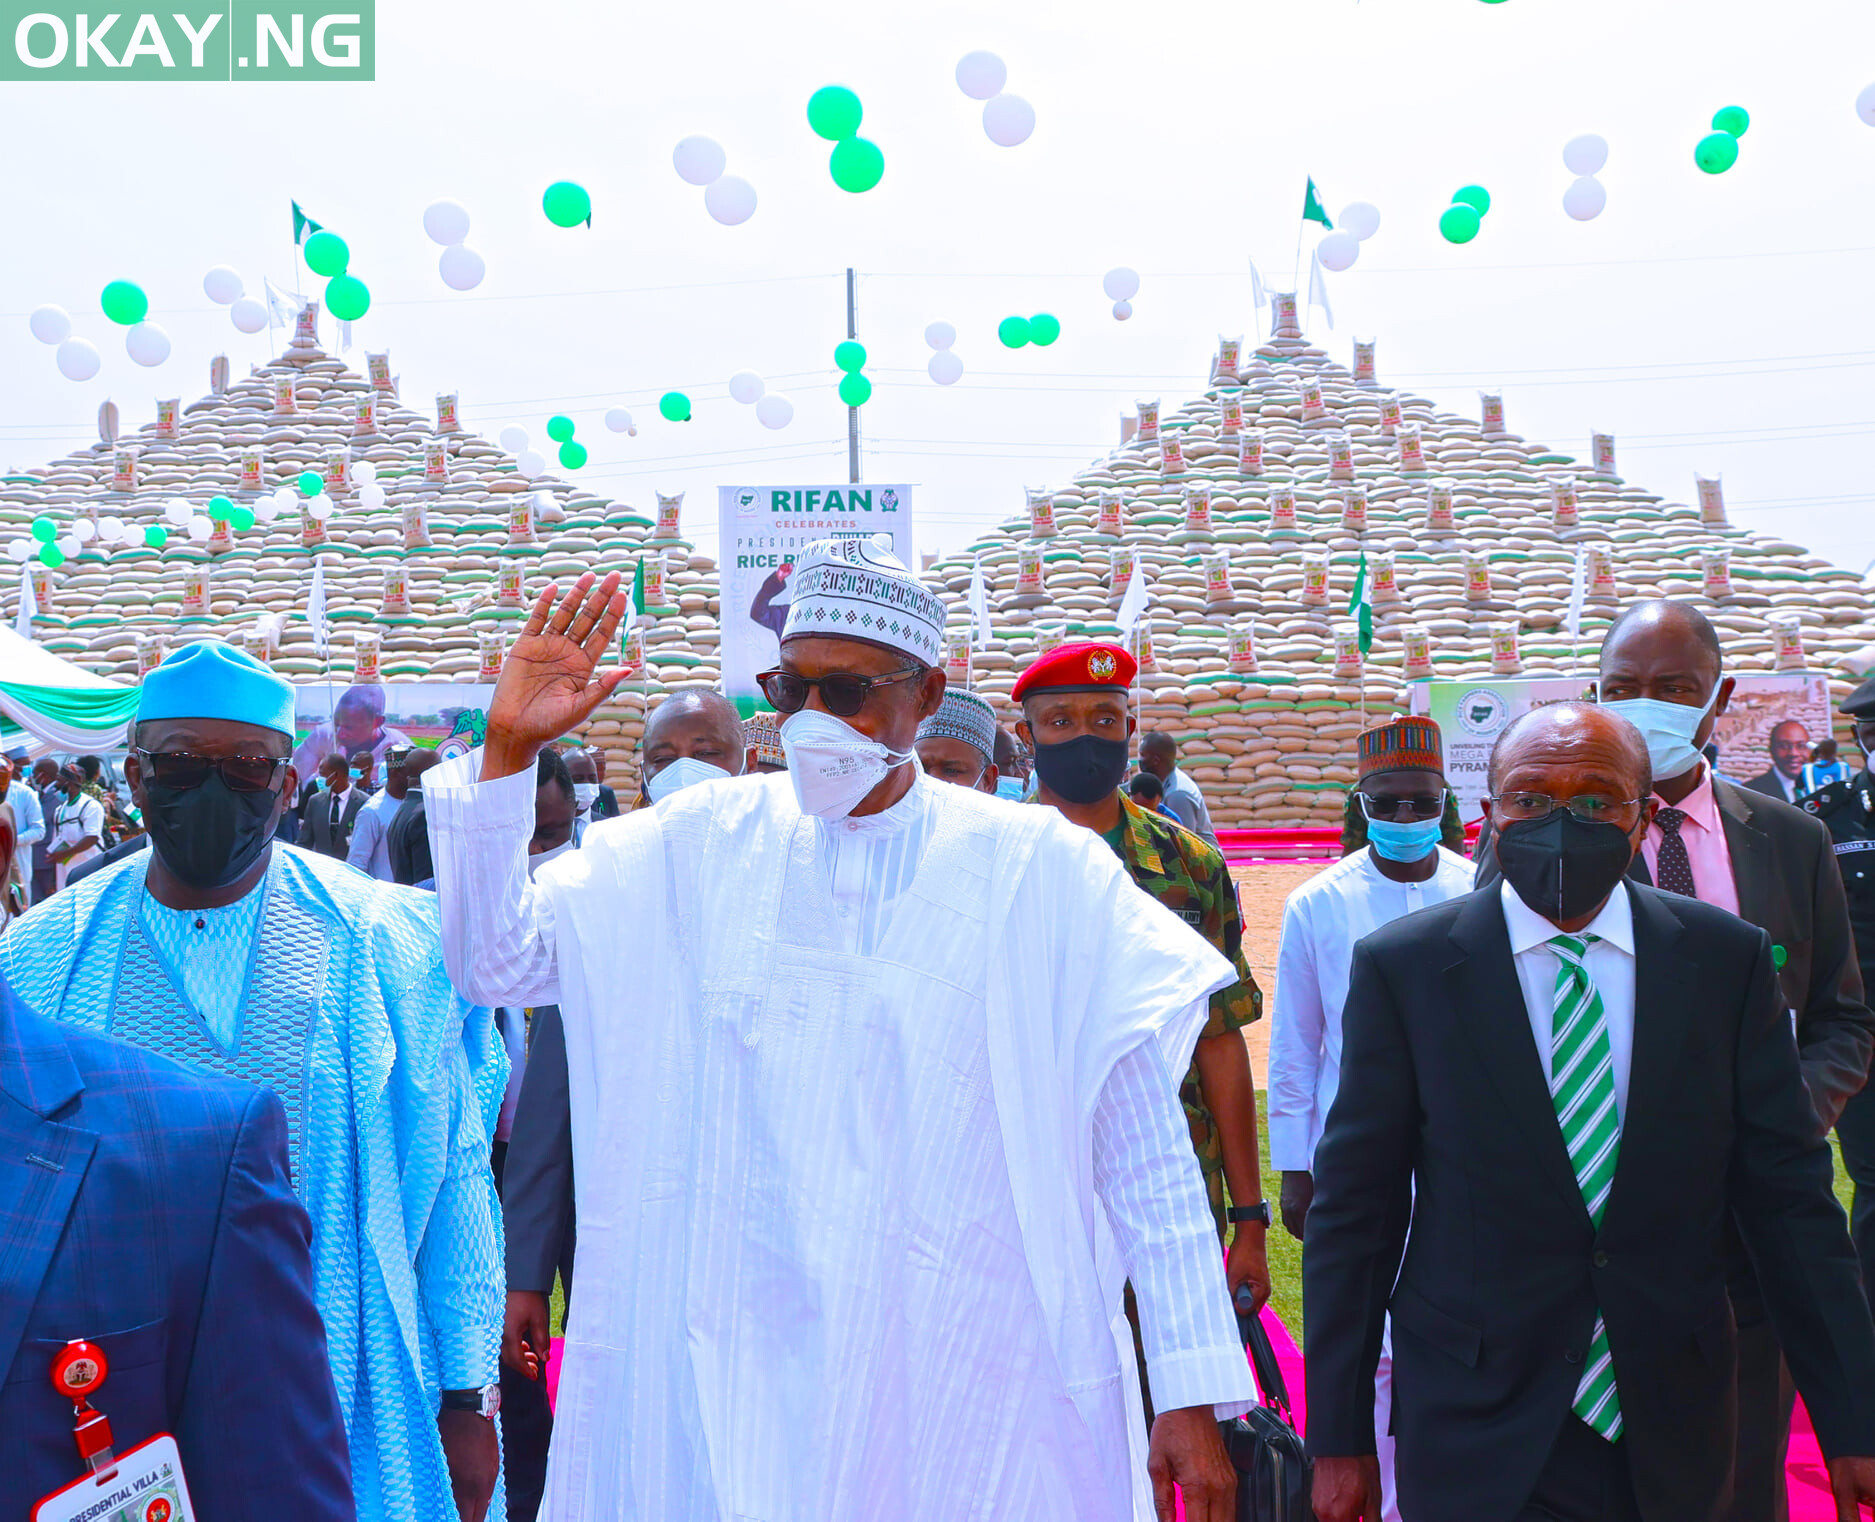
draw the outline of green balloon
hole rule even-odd
[[[659,405],[660,414],[667,420],[674,422],[687,422],[691,420],[692,412],[690,400],[684,393],[674,391],[665,394],[660,398]]]
[[[31,527],[32,536],[43,544],[50,544],[58,537],[58,529],[56,521],[50,516],[41,515],[33,520]]]
[[[873,387],[869,379],[862,374],[856,372],[843,375],[838,387],[838,395],[845,406],[856,408],[864,405],[871,398]]]
[[[587,448],[575,441],[568,440],[562,443],[558,453],[558,458],[561,466],[569,470],[578,469],[587,463],[589,457]]]
[[[149,309],[148,299],[144,291],[134,283],[121,280],[113,280],[104,287],[101,296],[101,304],[104,315],[114,323],[127,326],[135,325],[144,319]]]
[[[1035,315],[1029,319],[1029,325],[1031,341],[1038,346],[1049,346],[1060,337],[1061,327],[1059,320],[1051,314],[1043,313]]]
[[[1462,204],[1470,206],[1475,210],[1480,218],[1489,212],[1491,205],[1491,198],[1487,190],[1477,185],[1468,185],[1455,192],[1453,199],[1454,204]]]
[[[561,444],[573,439],[576,427],[570,417],[563,415],[554,415],[547,421],[546,432],[550,439]]]
[[[165,547],[168,536],[167,529],[159,525],[153,525],[144,530],[144,542],[147,547],[159,550]]]
[[[591,210],[590,196],[584,188],[572,182],[560,181],[550,185],[543,195],[543,209],[549,220],[557,226],[569,228],[583,222],[590,228]]]
[[[348,274],[340,274],[328,281],[325,293],[326,308],[333,317],[342,321],[352,321],[364,317],[370,306],[370,293],[362,280]]]
[[[304,246],[304,255],[308,267],[313,273],[327,277],[341,276],[349,266],[349,247],[338,234],[321,229],[310,236]]]
[[[66,558],[62,551],[54,544],[47,543],[42,545],[38,553],[39,560],[45,565],[51,568],[56,568],[64,563]]]
[[[211,521],[218,522],[228,521],[234,513],[235,504],[226,496],[216,495],[209,500],[206,511]]]
[[[855,373],[862,369],[866,361],[867,353],[863,345],[854,340],[849,339],[838,344],[834,352],[835,363],[840,370],[847,373]]]
[[[861,122],[864,108],[856,94],[844,86],[830,85],[817,90],[810,98],[807,110],[810,127],[818,135],[827,140],[837,142],[854,136]]]
[[[1013,316],[1004,319],[998,326],[998,337],[1005,346],[1015,350],[1031,343],[1033,336],[1030,320],[1017,316]]]
[[[324,489],[323,477],[317,472],[308,470],[302,472],[297,479],[296,484],[301,495],[308,497],[315,496]]]
[[[1711,125],[1715,130],[1727,133],[1736,138],[1744,136],[1750,125],[1749,113],[1743,107],[1732,105],[1720,109],[1713,116]]]
[[[1478,211],[1468,203],[1456,202],[1444,210],[1439,220],[1439,230],[1446,240],[1456,245],[1470,242],[1480,230],[1481,222]]]
[[[235,505],[230,515],[230,520],[234,528],[238,531],[245,531],[250,530],[256,525],[256,515],[252,509],[244,505]]]
[[[1708,174],[1717,174],[1725,172],[1737,161],[1739,150],[1737,138],[1728,132],[1716,131],[1702,138],[1695,148],[1695,161],[1699,169]]]
[[[857,137],[849,137],[837,143],[830,157],[830,170],[836,186],[850,193],[858,194],[872,189],[879,183],[884,171],[884,159],[881,150],[869,140]]]

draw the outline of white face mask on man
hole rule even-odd
[[[577,848],[576,842],[571,840],[545,851],[528,855],[528,869],[530,878],[534,877],[541,866],[558,857]]]
[[[732,774],[714,764],[691,757],[677,757],[646,780],[646,791],[654,804],[683,789],[706,782],[729,779]]]
[[[845,818],[894,769],[912,761],[914,751],[893,752],[885,744],[869,738],[833,714],[804,709],[788,717],[780,727],[780,736],[797,801],[804,813],[831,820]]]
[[[575,782],[573,786],[577,811],[582,814],[588,813],[599,795],[600,784],[596,782]]]
[[[1705,705],[1700,708],[1653,699],[1641,698],[1603,701],[1600,707],[1626,720],[1639,731],[1648,749],[1652,773],[1656,781],[1677,777],[1691,770],[1703,758],[1695,742],[1699,728],[1716,704],[1722,684],[1721,677]]]

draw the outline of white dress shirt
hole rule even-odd
[[[1367,847],[1323,871],[1290,894],[1284,908],[1273,1003],[1268,1082],[1268,1130],[1270,1166],[1279,1171],[1307,1171],[1338,1088],[1342,1041],[1342,1015],[1350,980],[1353,945],[1364,937],[1401,916],[1473,891],[1475,864],[1440,846],[1435,874],[1425,882],[1401,883],[1384,876]]]
[[[1602,1002],[1610,1045],[1617,1113],[1625,1125],[1635,1014],[1635,956],[1631,901],[1624,881],[1586,928],[1570,934],[1597,937],[1583,960]],[[1499,885],[1513,957],[1546,1085],[1550,1083],[1553,1041],[1553,1017],[1559,960],[1547,942],[1564,931],[1526,906],[1506,881]]]
[[[354,820],[347,858],[349,864],[381,881],[393,881],[388,851],[387,835],[389,824],[403,801],[391,796],[386,788],[367,799]]]

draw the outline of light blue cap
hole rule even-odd
[[[137,719],[139,723],[168,719],[217,719],[253,725],[294,736],[294,687],[250,655],[220,640],[195,640],[171,654],[143,678]]]

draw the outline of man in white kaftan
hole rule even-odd
[[[941,606],[884,552],[865,542],[818,546],[802,559],[780,669],[764,678],[791,752],[789,775],[708,783],[588,832],[583,850],[526,875],[532,774],[512,770],[519,752],[603,699],[617,674],[588,683],[624,604],[615,583],[538,605],[490,707],[489,748],[437,769],[426,782],[448,964],[460,992],[485,1003],[559,1002],[567,1038],[580,1239],[544,1517],[669,1522],[718,1517],[803,1522],[1022,1517],[1027,1522],[1125,1522],[1170,1514],[1174,1478],[1196,1522],[1230,1517],[1231,1477],[1213,1423],[1254,1397],[1177,1091],[1212,990],[1232,980],[1231,967],[1170,913],[1136,891],[1104,844],[1053,815],[928,780],[910,754],[917,723],[941,698]],[[1155,1406],[1150,1488],[1122,1283],[1135,1283]],[[820,607],[877,619],[876,641],[793,633]]]

